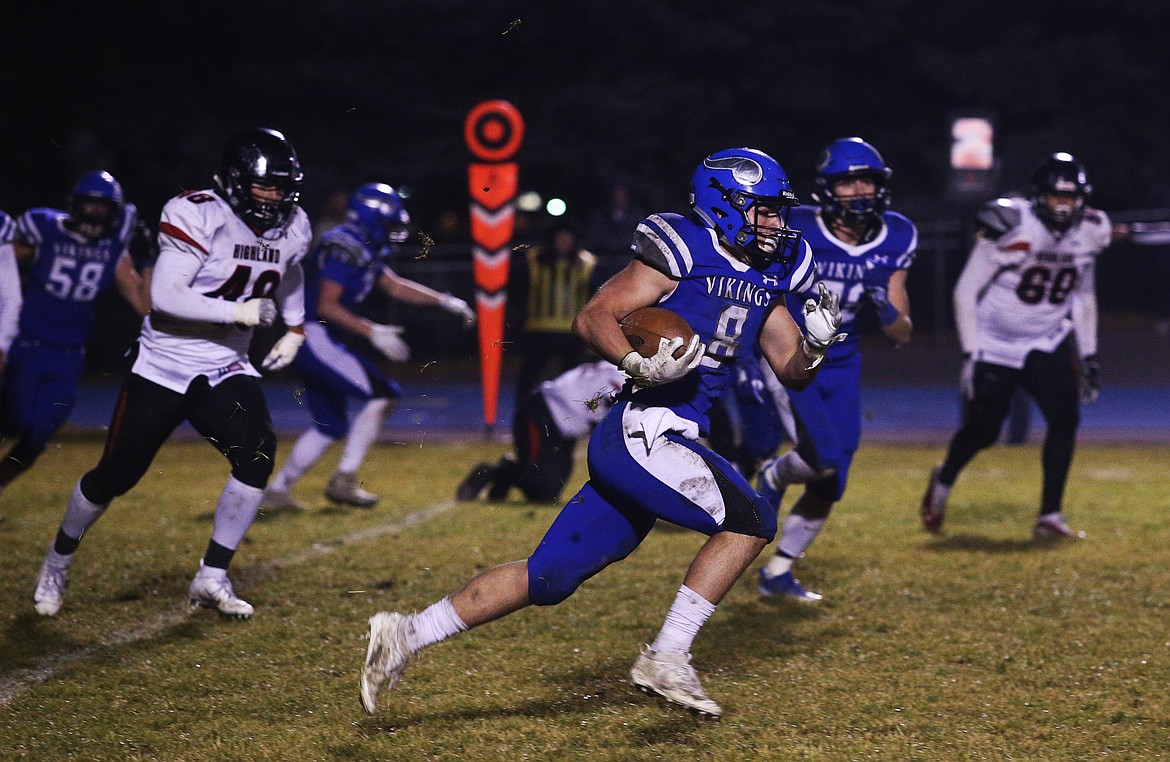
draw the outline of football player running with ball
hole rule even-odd
[[[949,493],[960,472],[978,452],[997,441],[1014,390],[1020,386],[1035,399],[1048,425],[1042,452],[1043,482],[1039,513],[1032,530],[1035,538],[1080,538],[1085,534],[1069,529],[1062,513],[1063,494],[1074,451],[1081,402],[1092,403],[1098,396],[1096,259],[1111,241],[1111,224],[1105,213],[1085,205],[1091,190],[1083,165],[1070,154],[1059,152],[1040,163],[1031,174],[1031,199],[1003,198],[991,202],[977,214],[978,236],[954,291],[957,328],[964,355],[961,388],[965,402],[964,422],[952,439],[943,462],[933,470],[920,509],[922,524],[929,533],[941,532]]]
[[[38,577],[34,598],[38,614],[55,616],[63,602],[68,570],[83,536],[115,499],[136,485],[169,435],[185,420],[227,457],[232,472],[215,508],[213,533],[187,594],[190,605],[214,608],[224,615],[247,619],[254,607],[235,595],[226,570],[256,514],[273,465],[276,440],[266,402],[247,353],[255,325],[272,325],[279,311],[288,329],[261,364],[272,371],[290,363],[304,339],[301,261],[312,237],[308,218],[298,205],[303,176],[293,147],[279,132],[256,127],[237,134],[225,146],[214,190],[188,191],[166,202],[159,227],[160,252],[151,285],[152,311],[143,324],[136,359],[122,386],[101,461],[78,481]]]
[[[691,644],[722,598],[776,532],[775,512],[728,462],[696,440],[707,433],[709,407],[726,388],[736,356],[756,342],[782,382],[800,388],[813,380],[830,345],[840,339],[837,300],[824,290],[807,315],[804,335],[784,306],[783,294],[808,287],[816,274],[810,251],[798,232],[786,226],[789,208],[798,203],[785,173],[776,160],[754,149],[738,148],[716,152],[703,160],[691,177],[691,217],[665,213],[648,216],[637,227],[632,244],[634,259],[595,294],[574,320],[574,331],[601,357],[622,368],[630,377],[617,402],[591,433],[588,449],[589,481],[567,502],[531,556],[485,571],[418,614],[378,613],[370,618],[370,640],[359,686],[364,711],[374,713],[382,684],[393,688],[421,649],[531,605],[558,605],[585,581],[631,553],[660,519],[709,536],[691,563],[657,638],[642,648],[629,675],[637,687],[702,714],[719,718],[723,709],[706,695],[691,662]],[[697,334],[684,348],[681,337],[662,342],[658,354],[647,358],[634,351],[618,321],[635,310],[653,304],[681,315]]]

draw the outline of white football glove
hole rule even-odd
[[[809,369],[818,365],[831,345],[845,340],[847,334],[838,332],[843,321],[839,306],[839,296],[830,292],[822,280],[818,285],[820,297],[819,302],[811,298],[804,303],[805,333],[803,348],[806,355],[814,360]]]
[[[639,387],[646,388],[674,381],[684,376],[696,367],[702,358],[706,348],[695,334],[684,352],[678,359],[673,357],[674,352],[683,346],[684,339],[677,337],[671,339],[661,338],[658,351],[652,357],[644,357],[635,351],[631,351],[622,359],[620,366]]]
[[[440,307],[447,311],[459,316],[463,321],[465,329],[473,326],[476,322],[476,313],[466,301],[450,294],[444,294],[440,302]]]
[[[273,299],[263,298],[253,298],[243,302],[235,304],[233,322],[247,327],[260,326],[269,326],[273,324],[277,316],[277,308]]]
[[[393,362],[403,362],[410,358],[410,349],[406,342],[400,337],[404,330],[403,326],[378,324],[374,323],[369,338],[374,347]]]
[[[963,364],[960,375],[960,390],[963,398],[969,401],[974,399],[975,394],[974,371],[975,361],[970,353],[964,353],[963,358]]]
[[[279,339],[263,360],[261,366],[263,370],[276,371],[285,368],[292,362],[305,339],[303,331],[289,330]]]

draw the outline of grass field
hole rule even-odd
[[[71,439],[59,445],[0,498],[0,598],[4,629],[0,659],[0,759],[80,760],[747,759],[1150,759],[1170,756],[1170,562],[1170,448],[1081,447],[1066,499],[1070,523],[1089,532],[1085,542],[1035,543],[1029,533],[1039,490],[1039,453],[1035,447],[995,448],[976,459],[955,489],[943,538],[922,534],[915,513],[926,475],[940,453],[931,447],[865,446],[857,458],[849,493],[798,572],[807,586],[827,596],[817,606],[758,598],[753,567],[722,604],[695,644],[695,662],[709,694],[725,707],[722,722],[707,722],[635,691],[625,678],[640,643],[652,638],[702,537],[661,524],[631,558],[605,571],[558,608],[531,609],[425,651],[372,719],[362,713],[356,695],[367,617],[377,610],[421,608],[487,566],[528,555],[556,512],[553,507],[450,503],[455,485],[472,463],[501,450],[485,443],[379,446],[363,475],[384,500],[373,512],[336,508],[319,499],[309,512],[260,517],[237,556],[232,575],[237,590],[258,609],[252,622],[225,621],[210,611],[187,615],[183,595],[210,533],[210,516],[227,471],[215,451],[201,442],[168,443],[148,476],[92,529],[78,554],[65,607],[53,620],[37,617],[30,602],[35,575],[76,478],[97,460],[101,442]],[[312,470],[299,492],[319,496],[333,463]]]

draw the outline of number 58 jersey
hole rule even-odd
[[[1027,354],[1033,350],[1052,352],[1074,328],[1069,314],[1075,299],[1095,300],[1095,260],[1111,240],[1111,225],[1106,213],[1086,206],[1080,219],[1061,235],[1053,232],[1038,218],[1030,201],[1019,198],[1002,198],[991,202],[977,214],[980,236],[972,250],[966,269],[987,276],[971,279],[961,278],[956,290],[956,305],[960,304],[959,291],[967,287],[977,294],[973,336],[962,335],[965,351],[971,351],[976,360],[1017,368],[1022,367]],[[960,333],[964,332],[960,314]]]
[[[191,380],[203,374],[213,386],[235,374],[259,376],[247,357],[254,329],[231,322],[235,304],[255,297],[272,298],[281,304],[280,284],[288,269],[299,266],[310,244],[311,230],[307,215],[298,206],[286,225],[257,233],[235,214],[227,202],[211,190],[187,192],[169,200],[163,209],[159,228],[159,262],[152,287],[152,312],[144,321],[133,372],[174,391],[185,393]],[[183,272],[180,282],[160,282],[173,272]],[[300,324],[304,315],[283,315],[287,323]],[[203,319],[176,316],[167,310],[202,315]]]

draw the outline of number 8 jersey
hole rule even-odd
[[[974,360],[1021,369],[1030,351],[1052,352],[1075,327],[1081,356],[1096,353],[1095,262],[1099,254],[1111,241],[1111,224],[1105,212],[1086,207],[1080,219],[1062,233],[1052,230],[1037,216],[1030,201],[1022,198],[1000,198],[988,203],[975,217],[979,227],[976,241],[955,289],[956,320],[963,351],[972,355]]]
[[[259,297],[275,299],[286,324],[301,325],[304,317],[299,266],[310,245],[311,229],[306,213],[297,206],[286,225],[257,233],[235,214],[227,202],[211,190],[187,192],[169,200],[163,209],[159,229],[159,259],[152,286],[152,313],[144,320],[134,373],[177,392],[185,393],[191,380],[203,374],[213,386],[233,374],[259,375],[247,358],[253,329],[232,323],[236,303]],[[282,280],[294,267],[297,274],[282,287]],[[165,282],[172,273],[183,273],[179,282]]]

